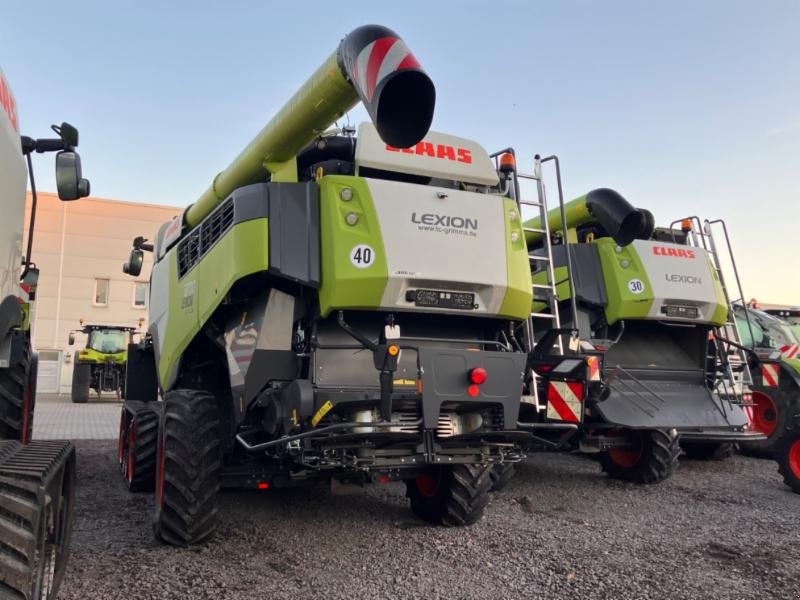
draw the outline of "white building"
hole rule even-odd
[[[73,353],[85,340],[85,335],[77,335],[74,348],[67,345],[69,331],[80,328],[79,321],[82,317],[86,323],[138,326],[141,320],[146,328],[149,277],[153,258],[147,252],[141,276],[134,278],[122,273],[122,264],[127,261],[133,238],[140,235],[152,240],[161,224],[178,214],[181,208],[94,198],[87,198],[72,202],[61,202],[56,194],[39,192],[33,244],[32,261],[41,269],[32,318],[32,339],[34,350],[39,353],[38,391],[44,393],[70,393]],[[26,204],[26,233],[30,214],[30,192]],[[26,234],[23,248],[28,247]]]

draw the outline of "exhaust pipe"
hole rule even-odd
[[[432,120],[435,103],[435,89],[433,83],[400,37],[390,29],[375,24],[357,28],[345,37],[334,52],[300,88],[227,168],[216,176],[211,186],[184,214],[185,226],[193,227],[203,220],[215,207],[239,187],[271,178],[273,173],[292,173],[296,166],[291,164],[298,152],[361,100],[383,141],[395,147],[409,147],[420,141],[427,133]]]

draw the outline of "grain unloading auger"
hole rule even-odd
[[[641,482],[657,482],[669,476],[678,462],[680,433],[687,454],[710,456],[725,444],[764,437],[748,429],[747,411],[749,374],[745,352],[741,349],[710,228],[694,219],[680,227],[656,228],[651,212],[633,206],[614,190],[598,189],[548,212],[539,164],[533,176],[539,190],[539,201],[531,203],[541,214],[525,223],[533,274],[534,299],[532,317],[533,338],[538,340],[530,365],[534,371],[528,383],[530,400],[523,405],[521,420],[539,424],[543,445],[598,453],[603,469],[613,476]],[[555,422],[573,426],[572,433],[554,439],[545,427]]]
[[[514,335],[531,313],[531,276],[517,203],[509,197],[487,153],[474,142],[428,131],[434,107],[434,87],[402,40],[385,27],[367,26],[356,29],[193,205],[159,230],[153,245],[138,237],[125,271],[138,275],[145,250],[153,251],[149,334],[142,344],[129,348],[126,402],[121,418],[119,459],[131,489],[156,488],[156,535],[178,545],[201,541],[214,530],[218,486],[241,486],[265,489],[326,477],[335,486],[404,480],[413,511],[426,520],[451,526],[476,521],[488,500],[492,464],[520,459],[520,443],[531,436],[516,429],[527,354]],[[324,131],[360,98],[374,123],[362,124],[356,137]]]

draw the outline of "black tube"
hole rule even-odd
[[[626,199],[617,192],[608,188],[598,188],[588,193],[585,200],[587,209],[594,218],[615,241],[621,246],[625,246],[641,236],[645,226],[645,218],[641,212],[630,204]]]
[[[366,25],[353,30],[342,42],[337,52],[337,61],[341,70],[353,85],[366,108],[382,140],[395,147],[402,148],[414,145],[424,137],[431,125],[435,103],[435,89],[432,81],[423,70],[402,39],[390,29],[377,25]]]

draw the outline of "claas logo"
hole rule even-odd
[[[696,254],[694,250],[680,249],[672,247],[652,246],[653,254],[661,256],[669,256],[692,259],[696,258]]]
[[[7,115],[15,131],[18,131],[18,126],[15,101],[4,77],[0,73],[0,103]]]
[[[386,151],[399,152],[447,160],[468,164],[472,164],[472,158],[470,150],[445,144],[435,144],[423,140],[412,147],[406,148],[397,148],[386,144]]]

